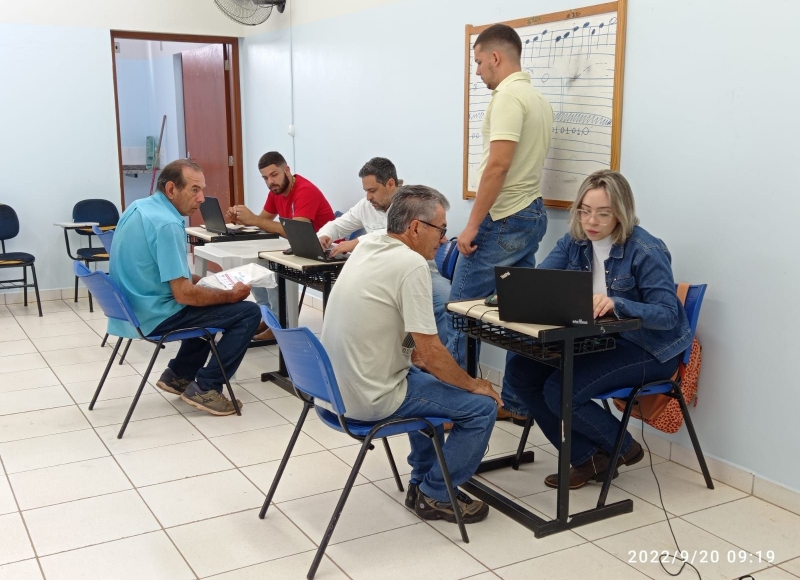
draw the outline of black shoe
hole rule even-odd
[[[610,458],[605,452],[599,451],[592,456],[589,460],[580,465],[571,467],[569,474],[569,489],[574,490],[583,487],[588,481],[593,480],[601,483],[605,480],[606,474],[609,468]],[[558,488],[558,473],[549,475],[545,479],[545,484],[549,487],[554,488]],[[619,474],[615,468],[612,480],[617,478]]]
[[[405,505],[409,510],[414,511],[419,489],[418,485],[409,482],[406,496],[405,501]]]
[[[644,458],[644,451],[641,445],[634,440],[628,452],[622,455],[618,458],[617,465],[627,465],[625,466],[636,464]]]
[[[423,492],[419,491],[415,505],[415,511],[419,517],[429,520],[437,520],[442,519],[452,523],[456,522],[455,514],[451,502],[440,502],[426,496]],[[482,501],[474,499],[459,491],[457,495],[457,499],[461,512],[462,521],[466,524],[473,523],[481,521],[487,517],[489,510],[489,506]]]

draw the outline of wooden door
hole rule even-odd
[[[207,46],[182,52],[183,92],[187,156],[202,167],[206,183],[206,195],[217,197],[223,214],[232,203],[233,179],[233,170],[229,162],[231,154],[227,99],[227,81],[225,67],[225,53],[223,44],[213,44]],[[203,224],[199,210],[190,219],[191,225]]]

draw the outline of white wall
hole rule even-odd
[[[676,279],[710,284],[698,331],[705,350],[699,404],[692,412],[706,453],[800,491],[800,445],[796,417],[800,396],[789,347],[800,308],[793,296],[800,282],[792,225],[800,211],[800,200],[789,192],[798,151],[794,138],[800,126],[794,111],[798,80],[789,71],[798,54],[791,24],[800,18],[800,4],[786,0],[769,0],[757,11],[742,2],[671,0],[630,0],[626,58],[621,167],[633,185],[643,226],[666,241],[672,252]],[[434,185],[449,197],[453,206],[447,218],[454,233],[464,226],[472,203],[460,200],[463,108],[464,27],[575,7],[561,0],[501,2],[428,0],[409,0],[401,2],[361,2],[363,10],[319,21],[297,1],[292,32],[295,145],[294,168],[319,185],[336,208],[346,208],[362,195],[356,172],[370,156],[391,157],[405,181]],[[242,40],[247,162],[269,148],[288,150],[286,127],[293,119],[283,103],[293,98],[283,63],[289,41],[285,30],[272,31]],[[550,210],[550,226],[537,258],[541,259],[566,230],[563,212]],[[265,192],[248,167],[248,203],[263,202]],[[502,357],[493,355],[489,361],[502,369]],[[687,444],[684,432],[675,438]]]

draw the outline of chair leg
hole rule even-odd
[[[603,405],[606,411],[610,413],[611,413],[611,409],[609,404],[608,399],[603,399]]]
[[[40,318],[43,316],[40,297],[36,272],[34,264],[29,265],[31,268],[34,287],[37,303]]]
[[[28,306],[28,296],[27,273],[27,266],[23,266],[22,271],[23,269],[23,297],[24,301],[23,306],[26,307]]]
[[[301,432],[308,413],[312,405],[308,402],[304,400],[304,406],[299,419],[296,425],[280,464],[259,514],[259,519],[264,519],[267,511],[292,452],[294,446],[298,437]]]
[[[128,339],[128,342],[120,358],[119,364],[122,365],[124,362],[126,356],[131,345],[132,341],[132,339]]]
[[[77,303],[78,301],[78,284],[79,280],[77,274],[75,277],[74,302]]]
[[[229,393],[231,401],[235,410],[237,415],[241,416],[241,412],[228,377],[219,354],[215,343],[213,337],[206,339],[209,341],[211,349],[216,359],[219,366]]]
[[[101,378],[97,388],[89,405],[88,409],[92,411],[103,386],[106,378],[109,372],[117,353],[123,339],[120,337],[117,341],[108,362],[104,372]]]
[[[604,506],[616,468],[618,459],[621,453],[621,449],[627,429],[631,414],[641,388],[636,388],[628,398],[626,406],[622,416],[619,431],[616,440],[612,457],[610,459],[609,468],[604,479],[597,505],[598,508]]]
[[[301,312],[307,287],[308,286],[304,285],[303,286],[298,307],[298,317],[300,313]]]
[[[392,452],[389,445],[388,438],[383,438],[383,442],[386,454],[388,458],[393,475],[397,486],[399,491],[403,493],[404,489]]]
[[[122,438],[136,406],[146,384],[148,378],[160,351],[160,347],[163,342],[163,337],[158,343],[151,358],[148,366],[143,376],[137,391],[132,402],[125,419],[117,436],[118,440]],[[117,349],[115,349],[114,356],[115,356],[119,345],[121,344],[122,338],[119,338],[117,345]],[[112,356],[112,362],[114,359]]]
[[[675,396],[678,399],[685,422],[699,463],[708,489],[714,489],[714,485],[703,454],[701,449],[700,444],[690,417],[686,403],[679,387],[674,387],[673,390],[677,392]]]
[[[321,541],[311,566],[307,575],[307,580],[313,580],[315,574],[318,568],[331,537],[334,531],[353,485],[362,465],[367,453],[371,446],[371,437],[367,437],[363,442],[360,451],[352,468],[349,476],[324,535]]]
[[[439,439],[433,428],[430,433],[426,433],[432,440],[445,483],[451,502],[456,520],[462,539],[465,543],[469,543],[469,538],[463,521],[460,507],[457,500],[457,495],[453,486]]]
[[[525,450],[525,445],[526,445],[530,430],[534,422],[533,417],[529,415],[526,421],[521,438],[520,439],[518,447],[512,467],[513,470],[518,470],[521,462],[522,456]]]
[[[109,335],[107,334],[109,333],[105,333],[104,337],[101,343],[101,347],[104,347],[107,341]]]

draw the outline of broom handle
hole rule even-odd
[[[155,153],[155,157],[153,165],[153,171],[150,188],[149,195],[152,195],[156,177],[156,172],[158,167],[160,156],[160,151],[166,119],[166,115],[163,115],[160,133]]]

